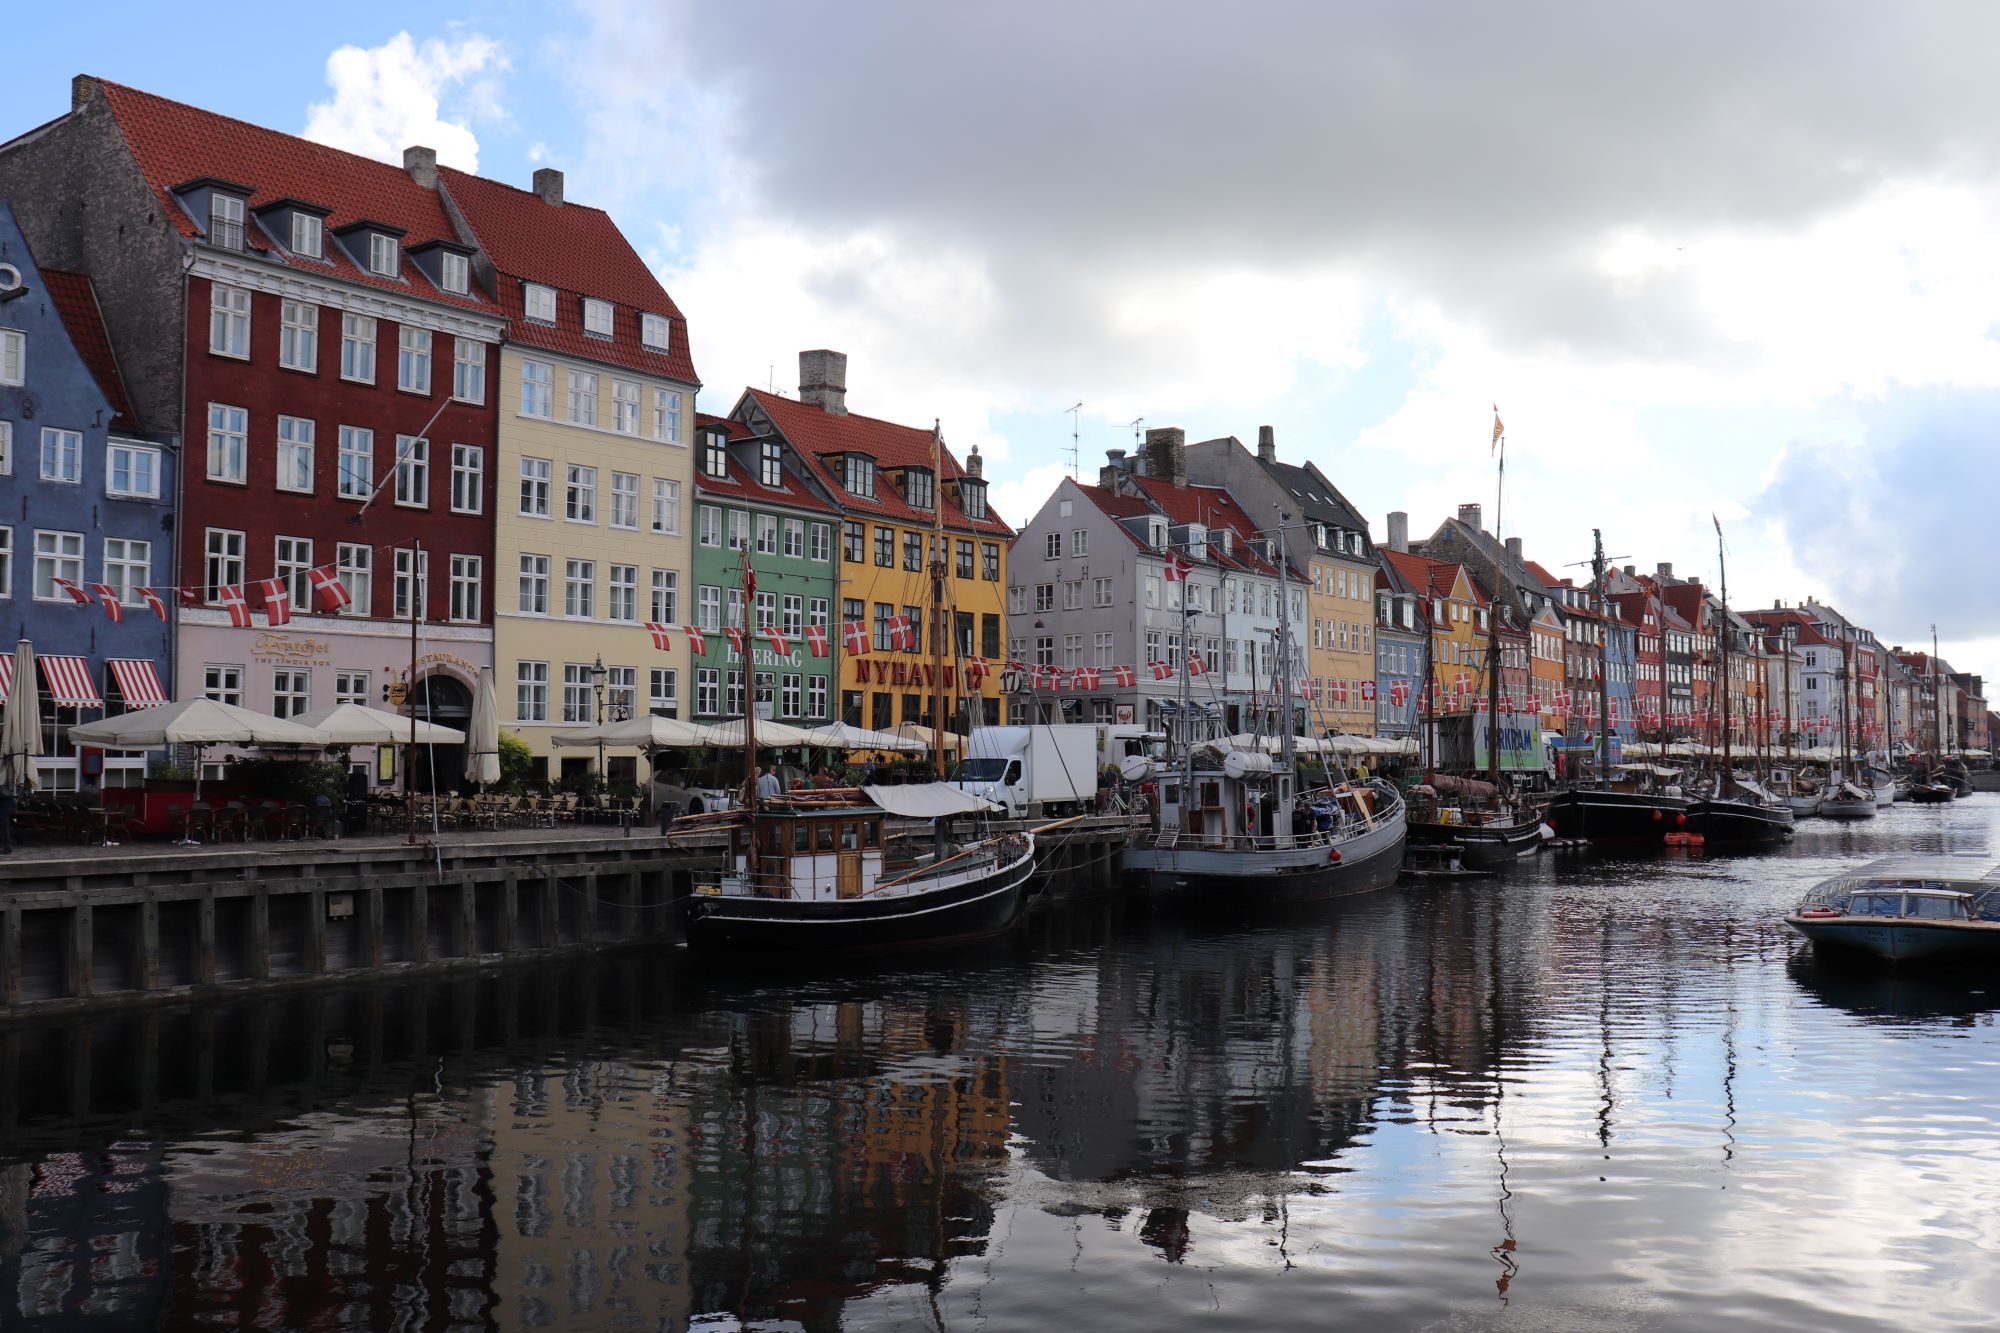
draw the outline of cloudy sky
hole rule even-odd
[[[1916,644],[1934,620],[1956,665],[2000,677],[2000,584],[1987,569],[2000,475],[2000,261],[2000,83],[1991,74],[2000,10],[1981,4],[1779,3],[1682,6],[1077,3],[996,6],[488,0],[462,9],[358,4],[300,21],[267,9],[256,24],[214,26],[151,8],[112,26],[71,24],[44,6],[14,44],[37,55],[0,87],[0,124],[23,129],[66,108],[68,76],[81,69],[382,157],[426,141],[448,160],[523,184],[537,164],[563,167],[571,196],[611,208],[689,316],[707,410],[726,411],[744,383],[793,388],[800,347],[848,351],[853,409],[919,424],[940,416],[955,447],[982,446],[1005,514],[1025,520],[1067,467],[1074,421],[1086,473],[1141,420],[1205,438],[1275,426],[1282,455],[1316,460],[1374,522],[1400,508],[1423,533],[1460,501],[1494,502],[1488,435],[1497,403],[1510,439],[1504,526],[1551,568],[1587,557],[1593,525],[1626,562],[1714,574],[1713,512],[1728,529],[1733,601],[1826,597],[1892,641]]]

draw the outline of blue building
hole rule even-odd
[[[1635,702],[1638,634],[1637,627],[1619,618],[1620,609],[1616,601],[1608,601],[1604,622],[1607,633],[1605,648],[1608,702],[1615,723],[1614,732],[1626,744],[1639,739]]]
[[[173,565],[174,449],[143,435],[118,373],[93,289],[82,275],[36,265],[7,200],[0,199],[0,632],[9,656],[19,637],[33,642],[39,665],[44,731],[40,783],[44,790],[72,791],[88,780],[119,786],[143,773],[144,755],[107,756],[70,745],[68,726],[165,700],[170,671]],[[80,605],[66,583],[91,600]]]

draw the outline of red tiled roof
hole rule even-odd
[[[1191,484],[1180,488],[1161,478],[1136,476],[1132,480],[1170,523],[1175,525],[1200,524],[1212,532],[1226,528],[1235,535],[1234,555],[1224,556],[1213,542],[1207,547],[1216,564],[1240,566],[1250,571],[1272,576],[1277,574],[1275,562],[1264,560],[1250,544],[1260,536],[1226,488]]]
[[[832,514],[838,512],[800,483],[794,482],[782,490],[765,487],[752,469],[732,459],[726,481],[711,477],[697,468],[695,479],[697,491],[722,497],[734,497],[747,503],[760,502]],[[724,428],[732,441],[755,439],[755,433],[744,423],[697,412],[697,427],[703,429]]]
[[[1391,550],[1381,550],[1381,554],[1412,589],[1422,594],[1430,594],[1433,589],[1433,573],[1437,576],[1435,584],[1435,595],[1448,597],[1462,571],[1459,565],[1449,562],[1432,560],[1419,555]],[[1486,599],[1476,582],[1468,578],[1467,581],[1479,603],[1484,604]]]
[[[1559,582],[1565,583],[1569,580],[1559,580],[1536,561],[1527,560],[1523,562],[1525,568],[1532,576],[1545,585],[1552,587],[1557,586]]]
[[[848,492],[824,461],[831,456],[852,452],[872,457],[880,468],[931,467],[931,432],[856,414],[830,414],[820,407],[752,388],[746,390],[738,408],[753,403],[796,450],[820,469],[821,478],[845,510],[882,515],[914,526],[929,526],[933,515],[907,506],[893,486],[878,481],[876,497],[858,497]],[[986,519],[967,519],[943,484],[963,475],[963,469],[947,447],[940,454],[940,474],[936,481],[936,501],[942,508],[944,526],[1005,537],[1014,536],[1012,528],[989,506]]]
[[[251,210],[288,197],[328,208],[326,262],[282,255],[252,218],[245,221],[245,249],[276,263],[307,273],[321,273],[412,297],[490,312],[493,307],[476,292],[463,297],[435,287],[414,264],[402,264],[400,278],[381,277],[353,263],[330,233],[364,219],[403,229],[401,244],[407,249],[433,240],[460,241],[437,192],[419,185],[401,168],[109,82],[101,82],[102,92],[146,181],[183,237],[200,238],[204,231],[181,205],[172,188],[196,179],[219,178],[249,186]]]
[[[102,322],[101,311],[90,279],[82,274],[45,267],[39,270],[72,341],[114,410],[110,425],[115,428],[135,429],[139,425],[131,407],[114,354]]]
[[[511,323],[511,339],[566,355],[613,364],[698,385],[688,343],[686,320],[658,280],[605,211],[573,202],[553,207],[532,192],[447,167],[439,167],[440,182],[503,279],[497,299]],[[557,322],[554,327],[523,318],[525,281],[557,288]],[[609,340],[583,332],[580,295],[613,303],[613,335]],[[671,322],[668,351],[648,350],[641,341],[642,312],[666,316]]]

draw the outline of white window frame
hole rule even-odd
[[[562,616],[573,619],[594,619],[596,561],[571,558],[565,561],[565,583]]]
[[[450,508],[453,513],[479,514],[483,512],[484,446],[455,443],[451,447]]]
[[[208,218],[206,238],[211,245],[239,252],[245,248],[245,231],[246,213],[245,200],[238,196],[211,189],[208,194]]]
[[[566,479],[564,520],[568,522],[589,525],[596,524],[597,470],[595,466],[567,464],[565,470]]]
[[[36,529],[34,533],[32,593],[33,600],[41,602],[67,602],[71,600],[68,594],[54,586],[54,580],[60,577],[77,586],[85,583],[85,536],[82,532]]]
[[[653,478],[652,531],[662,535],[679,535],[681,528],[681,513],[680,509],[681,485],[677,479]]]
[[[314,543],[312,539],[280,535],[274,539],[273,571],[276,577],[284,581],[293,610],[302,613],[309,611],[312,605],[308,572],[314,565]]]
[[[675,389],[655,388],[654,394],[652,435],[658,439],[675,444],[681,444],[681,394]]]
[[[316,452],[316,422],[310,418],[294,417],[280,414],[277,421],[275,486],[277,490],[311,495],[314,491]],[[302,472],[302,485],[298,480]]]
[[[633,435],[639,434],[642,388],[637,382],[613,378],[611,385],[613,413],[612,428],[619,433]]]
[[[116,591],[118,600],[126,605],[141,605],[143,600],[135,589],[152,586],[151,565],[151,542],[144,539],[107,537],[102,540],[101,553],[102,581]]]
[[[429,330],[403,324],[399,328],[397,387],[400,391],[429,396],[431,389],[431,376],[433,337]]]
[[[649,675],[649,710],[653,715],[672,717],[678,714],[678,668],[651,668]]]
[[[521,461],[520,474],[520,494],[517,512],[522,516],[546,519],[551,518],[553,461],[524,455]]]
[[[395,467],[394,504],[400,507],[429,508],[430,443],[427,438],[398,435],[397,440],[397,457]]]
[[[478,623],[482,614],[483,560],[479,555],[452,554],[450,558],[448,620],[459,623]]]
[[[554,368],[551,363],[523,359],[522,364],[520,415],[542,419],[553,419],[553,400]]]
[[[440,251],[440,285],[442,289],[453,294],[464,295],[469,292],[470,264],[468,256],[449,251]]]
[[[566,370],[568,420],[571,424],[594,428],[597,423],[597,404],[599,376],[595,372],[579,370],[573,367]]]
[[[638,565],[612,562],[608,567],[607,580],[606,619],[622,623],[638,623]]]
[[[532,322],[550,325],[556,324],[556,292],[553,287],[537,283],[523,283],[523,308],[524,318]]]
[[[281,303],[281,335],[279,365],[283,368],[314,374],[317,369],[317,338],[320,307],[312,303],[287,299]]]
[[[0,600],[12,600],[12,588],[13,527],[0,524]]]
[[[616,529],[637,531],[639,527],[639,478],[637,474],[613,471],[610,475],[608,526]]]
[[[370,231],[367,262],[369,271],[378,276],[394,278],[399,276],[400,247],[396,238],[381,232]]]
[[[232,484],[247,484],[248,426],[248,409],[232,405],[211,402],[209,406],[205,469],[207,479],[214,482]]]
[[[342,318],[340,379],[371,384],[375,383],[376,363],[377,323],[373,317],[343,311]]]
[[[518,561],[517,612],[526,615],[544,616],[548,615],[551,577],[551,560],[547,554],[522,552]]]
[[[784,518],[782,525],[782,553],[790,559],[805,559],[805,523],[802,519]]]
[[[250,360],[250,344],[252,308],[251,291],[219,282],[211,284],[211,320],[209,350],[212,354],[245,361]]]
[[[655,567],[651,572],[651,583],[649,603],[650,619],[655,623],[672,625],[679,622],[678,602],[679,594],[678,570]]]
[[[661,352],[671,351],[671,321],[669,317],[651,313],[643,313],[641,319],[642,345],[648,349]]]
[[[831,558],[831,525],[823,521],[810,524],[809,559],[817,563],[828,563]]]
[[[374,432],[368,428],[343,425],[338,428],[337,445],[337,494],[339,498],[365,501],[372,493],[374,486]]]
[[[25,380],[25,363],[27,347],[27,338],[24,331],[0,327],[0,385],[13,387],[22,385]]]
[[[427,619],[428,603],[428,551],[414,551],[407,546],[394,549],[391,619],[410,620],[413,612],[418,620]]]
[[[454,339],[453,398],[461,402],[478,405],[485,402],[487,355],[486,345],[479,340],[458,335]]]
[[[205,600],[214,603],[216,590],[223,586],[241,586],[244,581],[246,534],[239,530],[209,528],[205,531],[203,576]]]
[[[516,720],[526,722],[547,722],[548,716],[549,663],[545,661],[517,661],[516,684]]]
[[[324,259],[324,221],[319,216],[295,210],[291,215],[290,236],[290,249],[294,254],[315,259]]]
[[[372,563],[373,548],[365,543],[338,543],[336,549],[336,574],[349,594],[350,602],[340,613],[358,617],[367,617],[372,611]]]
[[[586,296],[582,298],[582,321],[585,335],[608,339],[613,336],[615,323],[614,307],[611,302]]]

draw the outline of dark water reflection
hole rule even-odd
[[[1902,808],[1859,828],[1812,823],[1777,856],[1636,861],[1546,857],[1506,882],[1385,894],[1288,918],[1192,929],[1107,902],[1042,913],[1022,939],[931,968],[771,979],[693,973],[675,957],[636,957],[480,978],[297,994],[176,1013],[130,1014],[0,1032],[0,1328],[1257,1328],[1307,1325],[1601,1327],[1986,1325],[2000,1297],[2000,1077],[2000,975],[1896,978],[1819,967],[1777,920],[1803,887],[1854,855],[1986,846],[2000,824],[2000,799],[1984,796],[1943,809]]]

